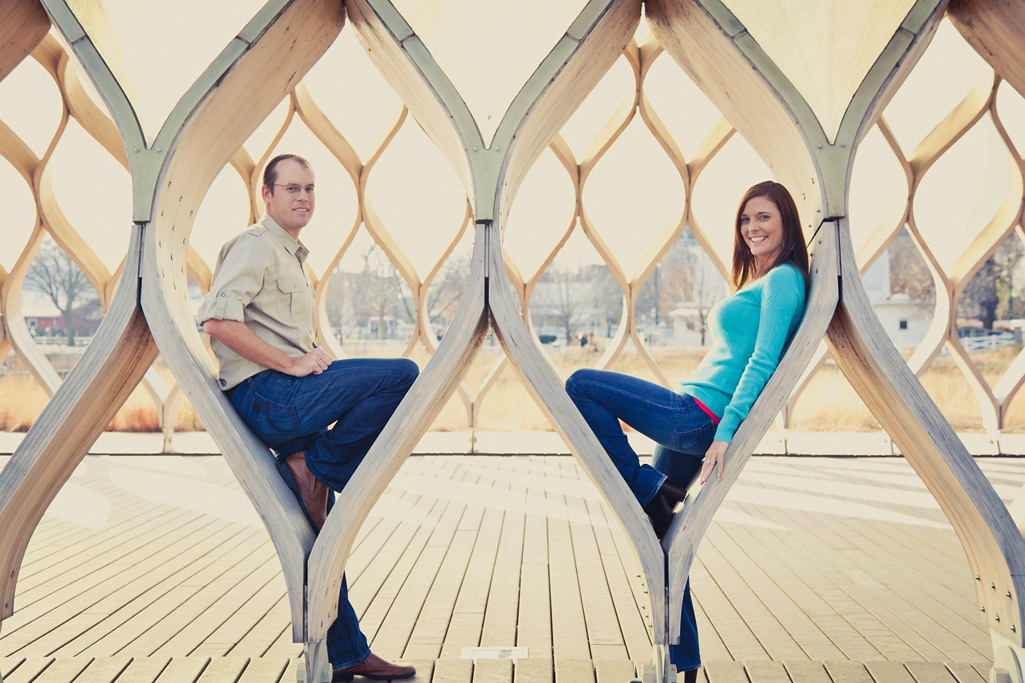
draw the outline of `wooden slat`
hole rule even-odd
[[[862,662],[839,661],[835,662],[825,662],[824,665],[833,683],[873,683],[873,680]]]
[[[17,665],[10,673],[4,672],[2,676],[4,683],[29,683],[34,680],[37,676],[53,663],[53,658],[26,658]]]
[[[513,683],[553,683],[554,668],[553,661],[549,659],[520,659],[515,662]]]
[[[770,662],[751,662],[743,664],[750,683],[792,683],[788,673],[782,661],[774,661]]]
[[[596,683],[623,683],[634,678],[636,674],[635,668],[633,662],[628,660],[594,660],[594,666],[596,679]]]
[[[67,683],[77,678],[90,664],[93,658],[85,657],[78,658],[60,658],[54,659],[53,663],[44,670],[38,677],[34,679],[33,683]]]
[[[134,659],[117,679],[117,683],[154,683],[163,670],[168,666],[171,661],[169,657],[143,657]]]
[[[283,658],[265,658],[261,657],[250,660],[237,683],[277,683],[281,680],[285,683],[290,683],[285,676],[291,672],[289,668],[290,660]]]
[[[454,659],[437,659],[434,666],[433,676],[431,680],[432,683],[471,683],[473,668],[473,662],[470,660]]]
[[[215,657],[211,659],[209,664],[205,667],[196,683],[236,683],[242,674],[248,667],[250,661],[249,657],[231,656],[227,657]]]
[[[555,672],[555,683],[594,683],[595,679],[595,674],[592,661],[588,659],[584,660],[580,659],[556,659],[554,668]]]
[[[75,679],[75,683],[113,683],[128,666],[131,662],[131,658],[127,656],[116,656],[114,657],[106,657],[94,658],[86,669]]]
[[[512,660],[506,659],[498,659],[490,660],[483,659],[475,661],[474,665],[472,683],[511,683],[513,676],[513,664]]]
[[[578,581],[575,570],[572,543],[568,520],[568,512],[565,496],[559,493],[550,492],[547,497],[548,536],[549,546],[549,572],[552,620],[553,649],[556,666],[556,679],[559,680],[559,662],[590,661],[590,650],[588,646],[586,628]]]
[[[981,675],[979,669],[967,663],[948,663],[946,666],[958,683],[983,683],[989,679]],[[983,669],[989,670],[988,666]]]
[[[943,662],[904,662],[905,667],[914,679],[916,683],[958,683],[956,678]]]
[[[865,662],[865,666],[875,682],[876,683],[914,683],[915,680],[901,662]]]
[[[709,662],[704,664],[703,669],[708,679],[709,683],[749,683],[744,667],[744,662]]]
[[[201,674],[211,661],[209,657],[176,657],[164,668],[156,679],[156,683],[195,683]]]
[[[821,661],[814,661],[806,662],[799,661],[795,662],[784,662],[784,665],[790,678],[793,683],[830,683],[830,679]]]

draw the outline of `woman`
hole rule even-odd
[[[614,372],[586,369],[575,372],[567,382],[566,389],[649,517],[658,539],[666,533],[675,507],[700,471],[702,485],[716,468],[721,478],[727,446],[778,364],[803,315],[808,278],[808,256],[794,200],[784,186],[768,180],[751,187],[742,198],[737,211],[732,275],[737,291],[714,306],[708,316],[713,345],[691,377],[675,392],[656,384]],[[688,586],[685,592],[680,645],[670,645],[671,662],[692,682],[700,663],[695,619]],[[620,420],[657,442],[652,465],[641,465],[620,426]]]

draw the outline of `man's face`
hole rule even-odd
[[[274,183],[273,192],[266,185],[262,189],[262,196],[266,206],[266,213],[294,238],[298,239],[299,231],[307,225],[313,214],[315,203],[314,193],[306,189],[313,187],[315,181],[312,169],[305,167],[293,159],[285,159],[276,165],[277,177]],[[290,191],[299,188],[296,192]]]

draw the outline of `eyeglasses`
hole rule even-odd
[[[308,195],[312,196],[315,192],[315,186],[313,185],[302,186],[293,184],[285,185],[274,183],[273,186],[282,187],[289,194],[295,196],[299,195],[303,190]]]

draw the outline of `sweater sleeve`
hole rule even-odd
[[[760,315],[754,349],[716,431],[715,439],[729,443],[776,368],[788,341],[788,335],[792,321],[803,314],[805,284],[803,277],[796,268],[784,266],[773,269],[767,276],[762,286]]]

